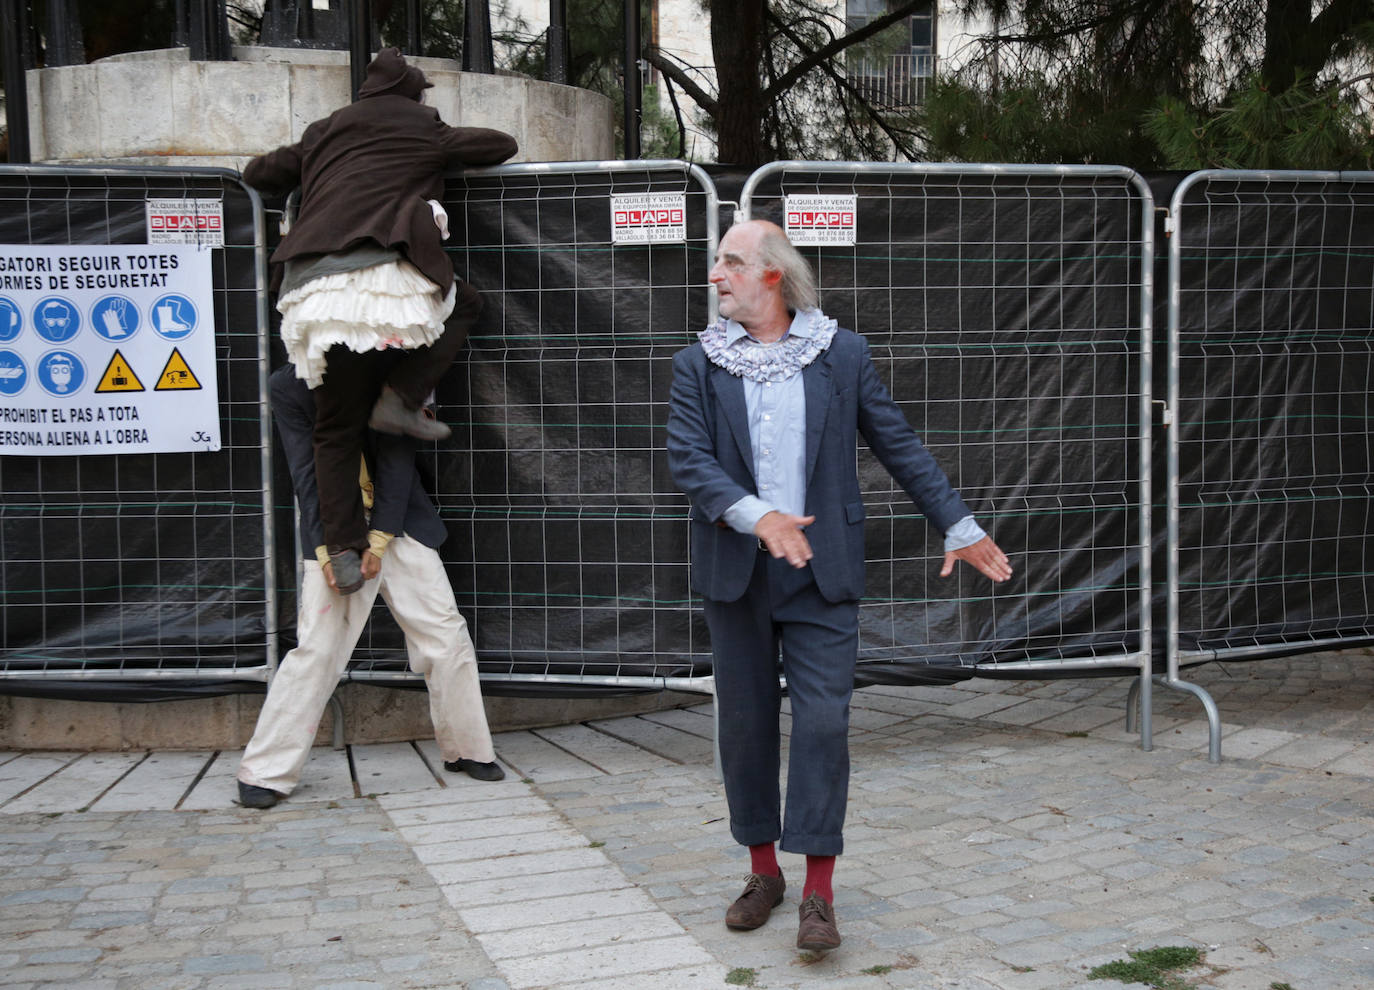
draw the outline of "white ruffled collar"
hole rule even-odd
[[[829,347],[837,327],[837,322],[825,316],[821,310],[814,308],[797,312],[788,330],[780,340],[772,343],[761,343],[749,335],[739,323],[722,318],[698,334],[699,339],[709,360],[731,374],[757,382],[782,382],[807,366]]]

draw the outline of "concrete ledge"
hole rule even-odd
[[[85,65],[30,70],[27,74],[32,153],[35,162],[211,164],[238,169],[249,157],[298,140],[307,125],[350,102],[348,53],[322,50],[236,46],[234,62],[191,62],[185,47],[112,57]],[[598,93],[512,74],[487,75],[461,72],[453,59],[413,58],[435,85],[424,97],[449,124],[498,128],[516,136],[521,148],[515,161],[603,160],[614,156],[612,103]]]
[[[46,750],[241,749],[250,738],[265,695],[237,694],[199,699],[144,703],[94,702],[0,696],[0,750]],[[486,697],[486,713],[493,733],[631,715],[701,702],[703,696],[670,691],[620,697],[588,699],[514,697]],[[336,694],[344,709],[345,741],[350,744],[394,742],[432,737],[426,691],[345,683]],[[330,745],[332,738],[332,711],[327,708],[318,730],[317,744]]]

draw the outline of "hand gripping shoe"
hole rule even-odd
[[[362,587],[364,580],[361,570],[361,558],[359,552],[350,548],[328,553],[338,594],[343,595],[352,594]]]

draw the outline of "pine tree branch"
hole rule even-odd
[[[823,72],[830,77],[837,87],[854,99],[865,111],[873,121],[893,143],[894,149],[912,161],[916,160],[914,146],[906,142],[902,133],[892,127],[884,120],[883,116],[844,75],[837,70],[828,58],[817,63]],[[786,25],[779,23],[779,28],[793,43],[804,50],[804,44]],[[844,109],[852,133],[858,134],[858,129],[847,105]],[[910,7],[918,6],[913,3]]]
[[[686,70],[670,60],[658,46],[653,45],[644,47],[642,57],[661,72],[665,77],[678,85],[705,113],[714,118],[719,111],[719,101],[711,96],[687,74]]]
[[[769,20],[797,46],[800,51],[807,53],[803,58],[764,90],[763,97],[765,101],[771,101],[790,88],[802,77],[814,69],[825,65],[835,55],[875,35],[913,13],[916,9],[925,6],[928,0],[912,0],[901,4],[887,14],[854,31],[835,37],[822,48],[813,50],[790,29],[791,25],[782,21],[770,9],[768,13]]]
[[[673,111],[679,137],[678,158],[685,159],[685,123],[672,78],[665,74],[664,81]]]

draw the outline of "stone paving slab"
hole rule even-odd
[[[0,986],[146,988],[279,987],[480,988],[504,990],[494,965],[465,932],[457,914],[375,802],[350,799],[335,805],[307,804],[260,813],[234,809],[208,813],[161,812],[9,815],[0,831]]]
[[[366,786],[344,773],[349,753],[317,748],[321,801],[306,787],[271,812],[251,813],[232,805],[234,752],[207,758],[189,795],[176,783],[147,790],[164,807],[101,813],[99,802],[117,797],[123,807],[156,758],[182,779],[196,767],[168,754],[0,754],[0,988],[457,988],[467,990],[665,990],[721,987],[964,990],[1124,990],[1129,985],[1087,978],[1090,968],[1152,945],[1194,945],[1205,963],[1182,977],[1196,990],[1366,990],[1374,985],[1374,698],[1367,689],[1367,650],[1188,670],[1216,699],[1226,722],[1222,764],[1207,763],[1205,721],[1192,695],[1155,688],[1153,749],[1124,729],[1125,681],[974,681],[952,686],[871,688],[856,692],[847,848],[836,869],[836,908],[845,944],[822,959],[795,950],[796,910],[804,869],[800,856],[781,854],[790,889],[775,916],[756,933],[728,932],[721,917],[748,869],[747,853],[731,842],[710,750],[709,707],[497,737],[508,779],[495,785],[437,771],[431,742],[372,752]]]

